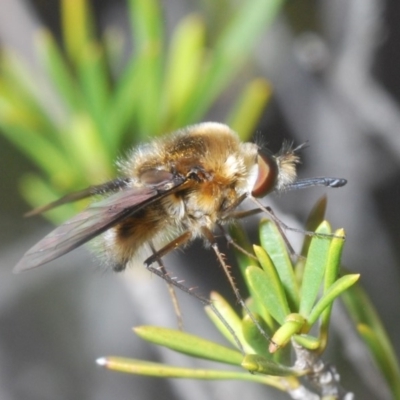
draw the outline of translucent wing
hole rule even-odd
[[[99,185],[91,186],[85,189],[68,194],[55,201],[40,207],[34,209],[25,214],[26,217],[37,215],[54,208],[64,204],[80,200],[91,196],[97,194],[103,194],[123,188],[130,182],[127,178],[119,178]]]
[[[28,251],[14,268],[16,273],[37,267],[61,256],[87,242],[150,204],[171,193],[178,189],[184,181],[176,182],[166,190],[166,184],[147,188],[127,188],[104,199],[95,203],[51,232]]]

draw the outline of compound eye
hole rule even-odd
[[[276,162],[272,155],[265,154],[263,153],[259,153],[257,158],[258,166],[258,176],[252,191],[252,195],[255,197],[263,197],[273,190],[275,186],[277,180],[278,174],[278,167]]]

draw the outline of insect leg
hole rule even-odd
[[[225,238],[229,246],[230,245],[231,245],[244,254],[249,257],[253,259],[257,260],[257,257],[255,255],[251,253],[235,242],[235,241],[231,236],[224,228],[221,224],[218,224],[218,226]]]
[[[244,301],[238,289],[230,270],[230,266],[226,264],[224,256],[219,249],[217,243],[213,234],[207,227],[203,227],[202,231],[207,240],[210,242],[211,246],[215,253],[220,264],[223,268],[224,271],[233,290],[238,302],[243,308],[249,316],[259,331],[266,339],[270,343],[274,344],[269,336],[257,321],[252,313]]]
[[[271,219],[276,223],[278,228],[282,234],[287,245],[288,245],[287,239],[283,233],[283,230],[287,230],[303,234],[309,236],[316,236],[321,237],[334,238],[345,239],[345,237],[340,235],[332,234],[317,233],[313,231],[304,230],[291,227],[287,225],[276,216],[273,211],[270,207],[266,207],[256,198],[252,196],[248,197],[259,206],[261,210],[270,215]],[[293,250],[289,244],[288,250],[293,254],[295,254]]]
[[[177,318],[178,326],[179,330],[183,331],[183,323],[182,314],[176,294],[174,287],[171,283],[166,282],[167,284],[168,289]],[[166,275],[167,275],[167,271],[163,262],[161,258],[158,258],[157,261],[161,271]],[[157,253],[152,242],[151,240],[149,243],[151,249],[153,253],[153,255]]]
[[[146,259],[144,262],[147,266],[152,264],[162,257],[179,247],[185,244],[190,240],[192,236],[191,232],[187,231],[160,249],[154,252],[153,255]]]
[[[219,319],[233,338],[238,348],[243,355],[245,354],[243,347],[234,331],[216,307],[212,301],[198,294],[191,289],[193,288],[188,288],[175,278],[170,276],[164,266],[158,268],[153,266],[154,262],[158,261],[163,256],[174,250],[178,247],[188,242],[192,236],[191,232],[186,232],[156,252],[154,254],[144,261],[146,268],[151,272],[160,277],[169,284],[198,299],[203,304],[210,307],[210,308]]]
[[[248,217],[263,212],[263,210],[256,208],[257,209],[253,209],[244,211],[239,211],[233,212],[223,216],[225,218],[240,219]]]

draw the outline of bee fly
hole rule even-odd
[[[69,252],[96,237],[102,235],[101,246],[107,261],[115,271],[122,271],[149,246],[154,254],[144,262],[150,270],[161,276],[171,284],[182,287],[180,283],[169,277],[164,269],[151,267],[156,262],[160,262],[161,257],[177,247],[182,246],[197,238],[201,238],[211,245],[229,277],[223,258],[217,247],[213,234],[215,227],[221,228],[244,214],[237,211],[237,207],[247,198],[255,200],[271,192],[319,185],[333,187],[346,185],[346,180],[334,178],[316,178],[296,180],[296,165],[300,161],[295,149],[287,145],[275,156],[253,143],[242,143],[235,132],[223,124],[208,122],[187,127],[164,137],[159,138],[133,149],[127,159],[119,164],[122,177],[66,196],[48,205],[32,211],[27,215],[34,215],[65,203],[100,194],[104,197],[51,232],[28,251],[15,267],[14,272],[25,271],[49,262]]]

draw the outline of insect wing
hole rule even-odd
[[[93,238],[104,232],[124,219],[171,192],[178,186],[176,186],[171,189],[160,192],[154,188],[127,188],[100,201],[95,203],[51,232],[28,251],[14,268],[16,273],[37,267],[61,256],[87,242]]]
[[[120,189],[124,188],[128,183],[128,179],[119,178],[99,185],[91,186],[82,190],[70,193],[66,195],[55,201],[40,207],[34,209],[25,214],[26,217],[29,217],[40,214],[49,210],[67,203],[74,202],[91,196],[97,194],[103,194]]]

